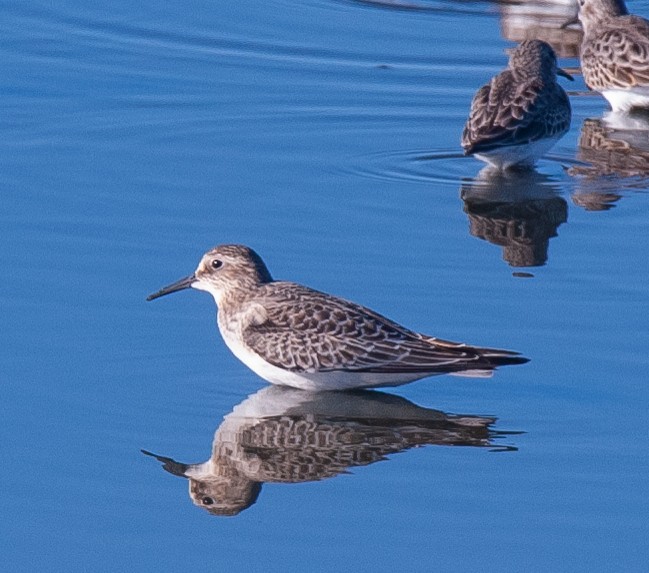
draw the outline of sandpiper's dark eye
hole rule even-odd
[[[203,498],[202,499],[202,503],[205,505],[209,506],[213,504],[214,502],[214,500],[210,497],[205,497]]]
[[[214,259],[211,261],[211,265],[213,269],[217,269],[221,267],[223,264],[222,260]]]

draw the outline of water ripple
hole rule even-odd
[[[459,185],[468,178],[473,179],[484,165],[472,158],[466,157],[457,149],[416,149],[414,150],[384,151],[355,157],[355,163],[343,170],[359,176],[372,179],[399,181],[404,181],[427,184],[432,182],[449,185]],[[540,170],[549,173],[555,178],[562,178],[562,186],[570,185],[571,178],[564,173],[569,167],[581,165],[580,161],[566,155],[552,154],[542,159],[539,163]],[[480,186],[481,180],[476,177],[474,182]]]

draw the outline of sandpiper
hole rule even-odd
[[[581,47],[581,68],[585,82],[590,88],[601,93],[609,102],[614,112],[626,112],[633,108],[649,108],[649,21],[641,17],[629,14],[623,0],[579,0],[578,18],[582,25],[584,32]]]
[[[539,40],[525,40],[511,52],[508,67],[479,89],[473,99],[469,116],[463,131],[461,143],[466,155],[472,155],[499,169],[505,170],[515,165],[530,167],[570,129],[571,109],[568,96],[556,80],[557,73],[572,80],[569,74],[557,66],[556,56],[549,44]]]
[[[433,375],[449,373],[470,376],[486,376],[497,366],[524,363],[529,361],[515,352],[489,348],[481,348],[435,338],[412,331],[363,306],[295,283],[274,280],[260,256],[250,248],[242,245],[220,245],[207,252],[193,274],[174,283],[149,296],[148,301],[189,287],[205,291],[213,296],[218,308],[218,325],[223,339],[234,355],[261,377],[274,384],[285,385],[312,391],[335,390],[398,385]]]

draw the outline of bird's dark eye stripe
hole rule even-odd
[[[222,260],[214,259],[211,262],[211,264],[212,268],[216,269],[220,268],[223,264]]]

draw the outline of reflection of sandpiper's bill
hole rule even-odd
[[[579,0],[579,11],[578,18],[583,26],[584,32],[581,48],[581,67],[585,82],[592,89],[601,93],[610,103],[614,111],[627,111],[633,107],[644,108],[649,107],[649,21],[641,17],[629,14],[623,0]]]
[[[569,74],[557,67],[556,55],[547,43],[537,40],[528,40],[523,42],[512,51],[507,68],[478,90],[473,99],[469,116],[462,135],[462,145],[466,155],[473,155],[499,169],[506,169],[515,165],[530,166],[553,146],[570,128],[571,110],[568,97],[556,80],[557,73],[571,79]]]
[[[261,258],[250,248],[240,245],[221,245],[206,253],[194,274],[178,281],[149,296],[149,300],[189,287],[210,292],[218,306],[218,325],[224,340],[232,352],[258,375],[272,383],[311,390],[332,390],[397,385],[437,374],[488,375],[496,366],[528,362],[517,353],[504,350],[474,347],[438,339],[414,332],[360,305],[291,282],[274,281]]]

